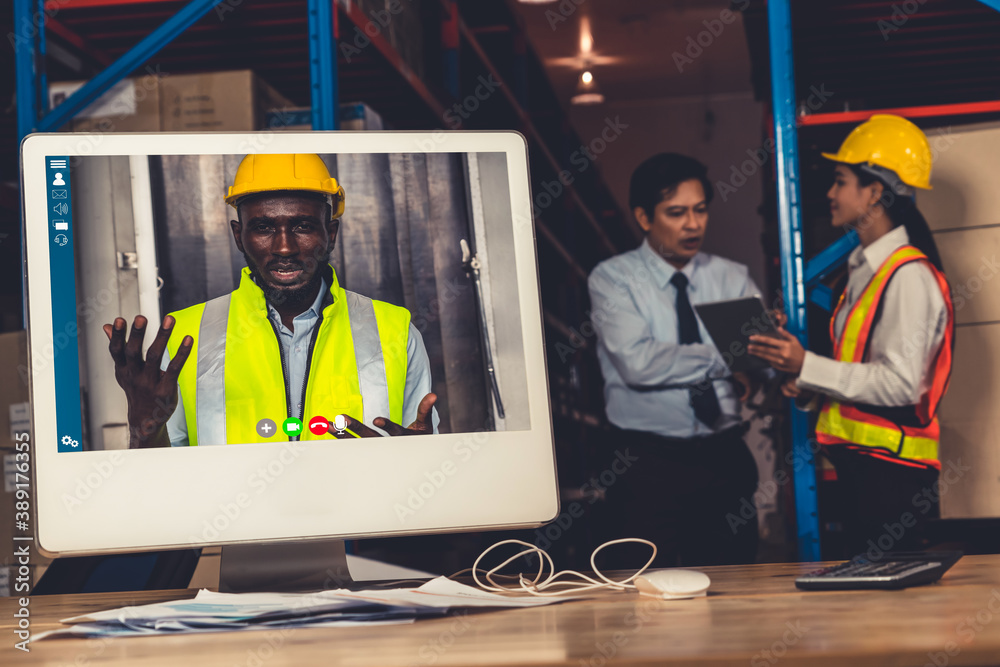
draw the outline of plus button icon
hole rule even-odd
[[[276,432],[277,426],[273,420],[265,418],[261,420],[257,423],[256,428],[258,435],[264,438],[269,438]]]

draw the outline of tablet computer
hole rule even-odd
[[[770,366],[764,359],[751,355],[747,350],[750,335],[769,335],[777,338],[777,324],[768,312],[760,296],[754,296],[694,305],[694,307],[731,372],[744,372],[766,368]]]

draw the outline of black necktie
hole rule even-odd
[[[676,305],[679,333],[679,343],[684,344],[701,343],[698,321],[687,294],[688,279],[682,272],[676,271],[670,281],[677,291]],[[700,421],[709,426],[713,426],[718,419],[721,413],[719,402],[711,380],[707,379],[698,385],[689,388],[690,402],[696,416]]]

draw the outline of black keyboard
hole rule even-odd
[[[876,561],[863,555],[841,564],[815,571],[797,578],[795,583],[798,588],[808,590],[895,589],[899,589],[933,582],[937,580],[961,558],[964,553],[956,551],[935,552],[886,552]]]

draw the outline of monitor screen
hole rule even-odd
[[[382,535],[536,525],[556,516],[557,499],[524,141],[515,133],[258,134],[254,135],[35,135],[23,144],[29,335],[40,547],[55,554],[318,537]]]

